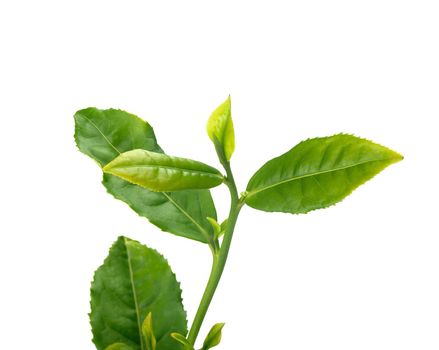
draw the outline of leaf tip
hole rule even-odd
[[[396,152],[395,152],[397,155],[397,160],[396,161],[398,162],[404,160],[405,157],[403,155]]]

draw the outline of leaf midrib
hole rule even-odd
[[[167,169],[172,170],[176,172],[190,172],[199,174],[204,175],[208,175],[217,178],[221,179],[224,177],[223,176],[217,173],[210,172],[198,170],[189,169],[185,168],[178,168],[169,166],[155,165],[126,165],[122,166],[116,166],[112,168],[113,169],[119,169],[140,168],[152,168]],[[107,170],[111,170],[111,168],[110,169]]]
[[[134,301],[137,320],[139,335],[140,344],[141,350],[146,350],[142,334],[142,325],[139,306],[137,298],[137,295],[134,282],[134,278],[131,261],[131,256],[127,245],[127,241],[125,237],[124,240],[124,244],[126,251],[129,270],[130,283],[131,285],[133,296]]]
[[[286,183],[291,182],[305,178],[319,175],[323,174],[328,173],[355,167],[363,164],[396,159],[396,157],[392,157],[388,158],[378,159],[372,160],[368,160],[345,166],[331,169],[323,171],[320,171],[299,176],[287,179],[268,186],[263,187],[254,191],[249,191],[246,197],[246,199],[259,193],[281,185]]]
[[[121,153],[110,141],[106,136],[93,121],[88,118],[84,115],[83,114],[79,114],[79,116],[80,116],[87,120],[102,136],[113,149],[119,154],[121,154]]]
[[[204,237],[206,240],[206,242],[209,242],[210,238],[210,236],[208,232],[195,220],[177,203],[170,197],[167,193],[163,192],[163,196],[164,194],[172,204],[179,210],[194,224]]]

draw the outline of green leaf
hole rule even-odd
[[[218,238],[221,232],[221,228],[220,224],[216,221],[216,219],[209,217],[207,217],[207,219],[210,223],[213,229],[214,233],[214,237],[217,238]]]
[[[223,182],[224,178],[218,170],[203,163],[189,159],[174,157],[159,153],[138,149],[123,153],[109,163],[103,168],[104,172],[112,174],[152,191],[162,192],[166,192],[191,189],[205,189],[215,187],[219,185]]]
[[[192,346],[184,336],[176,332],[175,333],[171,333],[171,337],[172,337],[181,344],[183,345],[184,350],[194,350],[193,346]]]
[[[156,340],[153,328],[152,317],[152,313],[150,312],[145,319],[142,325],[142,333],[144,337],[147,350],[156,350]]]
[[[220,343],[222,335],[222,328],[223,328],[225,324],[223,323],[216,323],[211,329],[206,337],[201,350],[207,350],[216,346]]]
[[[214,239],[217,239],[221,237],[224,233],[227,226],[227,224],[228,220],[226,218],[220,225],[216,220],[216,219],[209,217],[207,217],[207,219],[210,223],[213,229],[214,235]]]
[[[157,342],[156,350],[176,350],[180,348],[170,336],[173,331],[186,334],[187,330],[186,314],[183,308],[182,303],[180,286],[165,259],[157,252],[137,242],[124,237],[119,237],[110,250],[109,255],[102,266],[96,271],[91,290],[91,309],[90,320],[94,337],[93,340],[98,350],[102,350],[115,343],[123,343],[135,350],[147,350],[142,331],[142,322],[150,312],[154,315],[154,331]]]
[[[134,349],[130,347],[125,344],[121,343],[116,343],[107,347],[105,350],[132,350]]]
[[[163,230],[174,234],[202,242],[207,244],[214,231],[206,218],[208,216],[216,218],[217,215],[213,201],[209,190],[199,190],[179,191],[167,193],[163,192],[153,192],[137,185],[132,184],[115,176],[106,173],[102,182],[109,192],[116,198],[125,202],[135,211],[140,215],[149,219],[149,221]]]
[[[102,110],[94,108],[88,108],[78,111],[75,115],[75,140],[80,151],[94,159],[101,167],[105,165],[122,153],[134,149],[144,149],[156,152],[162,152],[161,148],[158,146],[153,129],[149,124],[136,116],[121,110],[114,109]]]
[[[231,100],[229,95],[226,101],[221,104],[211,115],[208,121],[207,126],[207,132],[209,137],[214,143],[218,142],[221,146],[225,156],[227,160],[230,160],[235,148],[235,140],[233,122],[231,116]]]
[[[401,155],[387,148],[367,140],[346,134],[339,134],[334,136],[310,139],[302,142],[286,153],[269,161],[256,172],[248,183],[245,203],[254,208],[270,212],[305,213],[315,209],[325,208],[339,202],[348,195],[356,188],[377,174],[389,165],[404,159]]]
[[[181,191],[170,193],[159,193],[153,192],[108,174],[104,174],[103,183],[109,193],[128,204],[132,209],[140,215],[146,217],[149,221],[163,230],[174,234],[206,243],[208,242],[208,237],[213,234],[212,228],[206,218],[208,216],[216,218],[216,210],[209,190],[199,190]],[[137,117],[126,112],[112,109],[106,110],[100,110],[93,107],[78,111],[75,115],[75,139],[79,149],[84,153],[97,161],[100,166],[104,166],[123,152],[139,148],[151,151],[162,152],[157,142],[153,130],[149,124]]]

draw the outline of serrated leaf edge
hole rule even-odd
[[[270,186],[264,188],[257,191],[252,192],[248,190],[248,185],[246,193],[245,200],[255,194],[276,186],[292,181],[299,180],[297,179],[318,175],[324,173],[345,169],[367,163],[371,163],[386,160],[390,160],[395,159],[389,165],[396,163],[404,159],[404,156],[397,152],[387,147],[365,138],[359,137],[353,134],[347,133],[340,133],[329,136],[325,136],[319,137],[308,138],[300,142],[289,150],[278,156],[271,159],[262,165],[256,172],[249,181],[249,183],[259,170],[263,168],[266,164],[283,156],[299,145],[308,141],[311,140],[343,135],[355,137],[358,139],[372,143],[373,145],[381,147],[395,154],[395,158],[386,158],[369,161],[361,162],[357,164],[345,167],[341,167],[338,169],[332,169],[328,171],[314,173],[309,175],[302,176]],[[380,174],[378,173],[370,178],[363,181],[359,183],[359,185],[350,191],[340,200],[335,203],[323,206],[316,209],[312,209],[304,211],[293,213],[286,211],[264,209],[263,211],[268,212],[280,212],[295,215],[306,214],[312,211],[324,209],[334,206],[344,201],[345,199],[362,185],[373,179],[376,176]],[[261,210],[258,208],[254,207],[249,203],[245,202],[246,204],[254,209]]]
[[[96,280],[96,276],[101,267],[104,266],[107,260],[110,256],[111,250],[116,242],[121,238],[125,239],[124,240],[124,246],[126,241],[126,240],[130,240],[139,244],[154,252],[160,256],[166,263],[169,267],[172,275],[177,283],[178,288],[179,292],[179,300],[182,306],[185,316],[186,330],[188,326],[187,313],[184,307],[184,300],[182,296],[182,291],[181,284],[178,279],[167,259],[157,250],[139,242],[139,241],[129,238],[125,236],[119,236],[113,243],[108,250],[107,255],[103,262],[95,271],[93,275],[92,281],[90,285],[93,286]],[[161,337],[157,339],[157,345],[166,335],[170,335],[171,331],[169,331]],[[90,330],[93,336],[92,341],[96,346],[94,335],[90,326]],[[88,313],[89,319],[89,325],[91,321],[91,316],[92,312],[91,311]],[[92,300],[90,300],[90,311],[92,306]],[[141,331],[140,329],[140,334],[142,334]]]
[[[122,202],[130,207],[140,218],[144,218],[148,220],[152,224],[163,232],[170,233],[182,238],[191,239],[198,242],[205,243],[209,242],[185,236],[172,232],[167,231],[163,229],[154,222],[154,220],[148,218],[138,213],[131,204],[128,203],[119,196],[110,192],[105,184],[104,175],[101,182],[106,190],[106,192],[114,198]],[[193,223],[204,237],[209,235],[199,223],[182,208],[172,198],[167,192],[153,192],[155,193],[159,193],[166,197],[171,203],[175,207]],[[107,175],[118,177],[117,176],[110,174]],[[141,187],[141,186],[134,184],[133,185]],[[149,190],[142,187],[142,189]],[[201,232],[202,229],[205,233]],[[129,182],[122,179],[124,181]]]

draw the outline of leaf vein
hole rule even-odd
[[[287,179],[261,188],[253,191],[249,191],[247,197],[248,198],[260,192],[262,192],[271,188],[282,185],[286,183],[292,182],[298,180],[309,177],[311,177],[323,174],[351,168],[364,164],[373,162],[382,161],[390,159],[391,158],[384,158],[382,159],[368,160],[349,165],[345,166],[322,171],[318,171],[298,176]]]
[[[144,350],[145,348],[144,342],[142,334],[142,323],[141,323],[139,306],[137,298],[137,293],[135,288],[133,272],[132,268],[131,259],[130,253],[128,248],[126,239],[125,238],[124,243],[128,259],[129,274],[132,290],[134,300],[135,308],[137,319],[137,323],[138,325],[140,342],[141,350]]]
[[[80,116],[87,120],[103,137],[112,148],[119,154],[121,154],[121,153],[110,141],[106,136],[93,121],[88,118],[82,114],[80,114]]]
[[[217,173],[210,172],[198,170],[183,168],[172,167],[168,166],[158,165],[123,165],[125,166],[115,167],[116,168],[128,169],[131,168],[150,168],[167,169],[175,171],[185,172],[198,173],[196,174],[206,175],[218,178],[223,178],[223,176]]]
[[[210,236],[208,232],[188,213],[176,202],[172,199],[173,198],[166,193],[164,191],[163,193],[173,205],[185,215],[197,228],[206,240],[208,243],[210,240]]]

